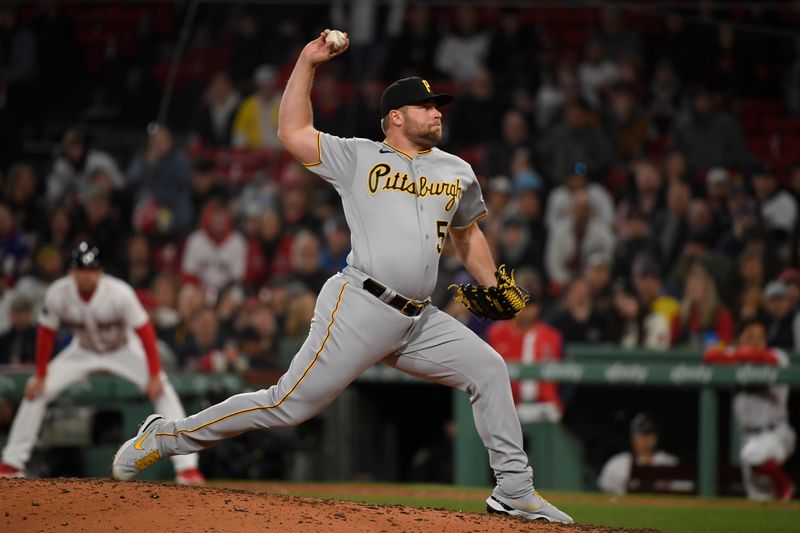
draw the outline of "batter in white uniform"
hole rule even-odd
[[[318,296],[309,336],[277,384],[266,390],[234,396],[193,416],[179,419],[150,415],[136,436],[119,448],[111,470],[116,479],[128,479],[160,458],[194,452],[249,430],[296,425],[312,417],[334,400],[354,379],[378,361],[413,375],[464,390],[471,399],[476,427],[487,450],[497,484],[486,505],[490,511],[549,521],[572,522],[571,518],[541,498],[533,489],[531,469],[522,446],[522,433],[513,402],[507,369],[502,358],[470,330],[429,303],[441,251],[448,234],[466,267],[481,285],[494,286],[496,267],[485,238],[475,221],[486,214],[481,192],[472,168],[459,158],[435,148],[442,135],[441,106],[453,100],[449,95],[434,95],[427,81],[417,78],[401,79],[388,87],[381,98],[382,125],[387,140],[343,139],[319,132],[313,127],[310,91],[315,67],[340,53],[325,43],[327,30],[303,49],[286,87],[280,107],[279,136],[287,151],[332,185],[339,194],[352,235],[352,251],[342,272],[329,279]]]
[[[761,501],[776,499],[787,501],[794,497],[795,485],[782,467],[795,450],[796,433],[788,423],[789,416],[788,409],[789,385],[774,385],[769,386],[745,388],[735,393],[733,401],[733,409],[741,440],[739,456],[744,484],[748,498]],[[777,366],[789,366],[788,355],[781,350],[767,347],[767,326],[758,319],[751,319],[741,323],[736,347],[727,349],[713,348],[706,351],[704,358],[706,362],[718,364],[765,364]]]
[[[122,281],[101,272],[99,249],[83,242],[73,251],[70,274],[54,282],[47,290],[37,332],[36,359],[36,374],[27,382],[25,394],[11,428],[8,442],[3,451],[0,477],[24,477],[24,468],[31,454],[48,404],[57,398],[61,392],[93,373],[107,372],[131,381],[149,396],[157,410],[167,416],[178,418],[185,416],[180,400],[160,366],[154,329],[146,313],[131,287]],[[197,468],[197,454],[173,457],[177,482],[184,484],[200,484],[205,481]],[[61,326],[74,331],[74,337],[68,346],[49,364],[56,333]]]

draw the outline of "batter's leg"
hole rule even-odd
[[[409,335],[407,345],[397,353],[386,358],[383,362],[411,375],[431,380],[465,391],[469,396],[476,428],[489,455],[489,461],[497,481],[496,492],[505,497],[513,499],[526,497],[533,492],[532,474],[523,445],[522,431],[513,401],[507,368],[501,356],[469,329],[449,315],[431,306],[420,318]]]
[[[32,448],[35,444],[48,404],[57,398],[65,389],[87,377],[94,369],[95,357],[79,348],[76,344],[71,344],[55,357],[49,365],[45,379],[43,393],[32,400],[23,397],[11,427],[8,441],[2,453],[2,462],[22,470],[29,460]]]
[[[398,350],[413,321],[347,280],[340,274],[327,281],[318,298],[308,337],[277,384],[265,390],[237,395],[188,418],[155,423],[155,448],[148,453],[158,452],[159,457],[195,452],[242,433],[255,429],[294,426],[312,417],[333,401],[356,377],[387,354]],[[115,457],[114,470],[118,479],[126,479],[130,468],[148,467],[148,461],[141,462],[142,453],[134,453],[126,442]],[[151,441],[147,432],[139,446],[147,451]]]
[[[102,359],[105,370],[135,384],[144,393],[150,379],[145,355],[140,343],[137,338],[133,338],[130,345],[116,352],[107,355]],[[162,371],[160,376],[163,384],[163,393],[154,402],[155,411],[168,419],[177,419],[186,417],[185,411],[179,398],[166,373]],[[176,472],[197,468],[199,460],[197,454],[189,454],[187,455],[175,456],[171,458]]]

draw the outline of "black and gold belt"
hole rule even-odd
[[[393,298],[387,301],[381,299],[388,289],[385,286],[370,278],[366,278],[363,283],[363,289],[380,299],[389,305],[395,308],[405,315],[410,317],[414,317],[419,315],[427,304],[427,302],[421,302],[409,299],[396,294]]]

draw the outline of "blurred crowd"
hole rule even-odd
[[[132,94],[145,77],[158,87],[156,64],[174,45],[182,9],[155,17],[145,4],[137,31],[153,38],[128,62],[121,42],[98,59],[78,24],[92,7],[81,4],[72,10],[47,1],[27,10],[0,5],[0,139],[11,139],[0,161],[0,363],[31,363],[36,316],[48,284],[63,274],[70,248],[82,238],[99,245],[106,271],[131,283],[153,319],[165,358],[178,368],[212,371],[284,368],[308,332],[317,293],[326,279],[344,266],[351,242],[336,193],[282,152],[276,133],[281,88],[301,46],[327,25],[349,31],[349,53],[318,72],[313,91],[316,128],[332,134],[381,139],[377,102],[388,81],[415,74],[458,96],[445,111],[444,147],[471,162],[480,178],[489,213],[482,223],[498,262],[515,269],[519,281],[535,295],[536,305],[515,327],[546,322],[563,343],[587,343],[658,349],[729,344],[738,321],[756,316],[767,318],[770,345],[800,351],[800,248],[798,244],[799,152],[800,120],[800,11],[753,8],[715,11],[702,4],[673,12],[621,11],[611,5],[585,9],[478,9],[470,6],[434,9],[408,2],[335,4],[330,9],[202,6],[185,56],[207,49],[207,68],[178,68],[174,105],[191,111],[156,122],[154,105],[132,116],[149,99]],[[446,286],[468,278],[450,246],[443,251],[434,302],[487,337],[491,332],[448,296]],[[112,119],[137,134],[133,141],[112,143],[98,133],[98,115],[116,105],[128,110]],[[775,125],[764,152],[758,127],[769,117]],[[97,91],[80,93],[88,80],[103,78]],[[59,117],[59,132],[48,131],[49,116]],[[100,16],[96,35],[104,35]]]

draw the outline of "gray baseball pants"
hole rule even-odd
[[[283,376],[271,388],[233,396],[190,417],[170,421],[158,430],[156,442],[162,457],[195,452],[247,431],[258,429],[293,426],[311,418],[332,402],[353,380],[378,361],[409,374],[463,390],[469,395],[477,430],[489,454],[489,460],[497,481],[496,493],[514,499],[530,495],[532,488],[532,473],[522,446],[522,432],[513,402],[507,369],[502,357],[471,331],[452,317],[430,305],[417,317],[408,317],[361,288],[365,274],[351,267],[327,280],[318,297],[309,335]]]

